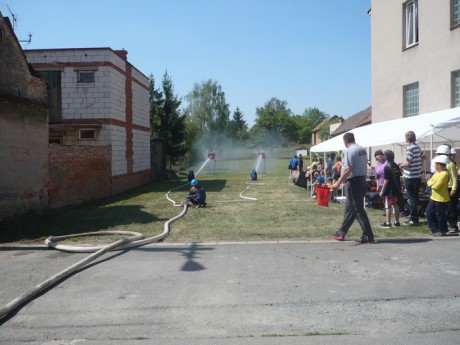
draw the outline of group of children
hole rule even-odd
[[[436,152],[437,156],[433,157],[432,168],[434,173],[427,182],[427,186],[430,194],[430,199],[426,211],[428,226],[434,236],[445,236],[448,231],[447,212],[451,202],[453,203],[453,207],[449,211],[457,214],[457,209],[458,197],[457,193],[458,179],[458,167],[454,159],[455,149],[452,150],[448,145],[441,145]],[[380,190],[379,195],[384,198],[384,202],[386,215],[386,222],[379,227],[388,229],[391,225],[391,210],[393,207],[395,218],[394,226],[400,226],[399,220],[401,208],[404,205],[402,192],[400,167],[394,161],[394,154],[392,150],[387,150],[383,153],[387,164],[384,166],[383,173],[384,182]],[[454,230],[458,232],[457,219],[459,217],[454,216],[455,219],[451,225]]]

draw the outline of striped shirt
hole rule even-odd
[[[410,143],[408,147],[407,146],[406,160],[410,162],[411,165],[403,168],[403,174],[404,178],[412,179],[421,177],[422,165],[422,161],[421,157],[424,155],[424,151],[415,143]]]

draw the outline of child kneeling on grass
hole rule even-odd
[[[448,190],[449,175],[446,167],[449,162],[448,156],[441,155],[434,158],[436,172],[434,174],[427,183],[428,187],[430,187],[432,192],[429,203],[426,210],[428,225],[431,231],[434,236],[445,236],[448,229],[447,226],[447,220],[446,211],[450,198]]]
[[[191,204],[195,205],[196,208],[205,207],[206,207],[207,203],[206,202],[206,193],[196,179],[191,180],[191,189],[189,190],[189,194],[186,198],[185,202],[180,205],[183,206],[185,205],[190,206]]]

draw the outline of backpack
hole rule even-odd
[[[252,169],[251,174],[250,173],[251,180],[257,180],[257,174],[256,169]]]

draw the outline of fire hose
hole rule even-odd
[[[171,223],[184,216],[187,211],[187,205],[184,205],[181,213],[165,222],[163,232],[159,235],[144,239],[144,235],[136,232],[122,231],[89,232],[85,233],[71,235],[57,236],[51,236],[47,238],[45,242],[49,247],[63,251],[77,253],[93,253],[84,259],[76,263],[44,281],[25,293],[11,301],[0,309],[0,320],[1,320],[20,307],[36,297],[50,287],[56,284],[97,258],[110,251],[117,250],[122,250],[147,245],[164,239],[169,233]],[[130,235],[106,246],[93,247],[70,246],[57,243],[65,239],[85,236],[99,236],[102,235]]]
[[[62,251],[76,253],[94,253],[49,278],[7,304],[0,309],[0,321],[17,309],[45,291],[47,289],[56,284],[75,272],[104,254],[110,251],[117,250],[122,250],[142,246],[160,241],[166,237],[170,231],[170,224],[184,216],[188,208],[187,204],[178,204],[169,197],[169,193],[188,185],[188,183],[167,191],[166,198],[176,206],[183,206],[181,213],[165,222],[163,232],[160,234],[146,239],[141,233],[126,231],[114,231],[92,232],[59,236],[51,236],[46,239],[45,243],[48,247]],[[72,246],[59,244],[60,241],[72,238],[86,236],[100,236],[102,235],[127,235],[127,236],[111,244],[104,246],[95,246],[91,247],[83,246]],[[250,190],[249,185],[257,185],[253,183],[246,182],[247,186],[245,190],[240,193],[240,197],[250,200],[256,201],[258,199],[245,196],[242,194]]]

